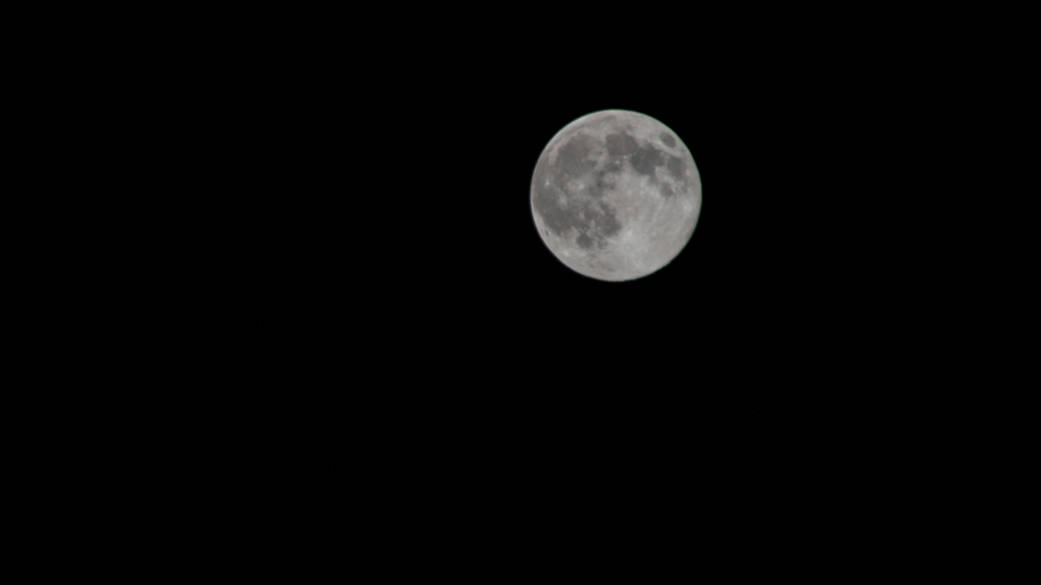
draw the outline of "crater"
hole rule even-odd
[[[601,170],[606,173],[616,173],[622,171],[624,167],[624,160],[617,157],[608,157]]]
[[[621,231],[621,225],[613,210],[603,203],[598,202],[589,204],[581,224],[575,226],[579,234],[575,242],[584,249],[595,247],[601,250],[607,247],[608,239]]]
[[[590,195],[595,198],[602,198],[608,190],[614,187],[615,184],[612,176],[611,176],[605,171],[601,170],[595,172],[593,178],[593,184],[589,186],[587,190]]]
[[[611,237],[618,234],[621,230],[622,226],[615,213],[608,205],[602,203],[596,206],[598,213],[594,219],[596,227],[596,235],[604,237]]]

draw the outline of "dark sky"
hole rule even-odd
[[[84,242],[60,243],[81,270],[52,290],[54,311],[89,315],[89,325],[41,323],[38,334],[83,356],[80,363],[44,353],[40,375],[69,372],[74,400],[36,392],[90,428],[60,449],[81,448],[99,433],[112,435],[114,448],[84,450],[87,467],[129,445],[142,453],[117,465],[133,477],[127,486],[174,485],[174,511],[196,498],[217,509],[197,526],[235,522],[233,506],[262,539],[278,524],[276,508],[356,532],[355,510],[371,513],[381,531],[445,543],[443,527],[465,529],[495,549],[503,526],[540,546],[567,521],[607,527],[627,508],[746,555],[742,537],[794,543],[788,526],[806,527],[806,509],[819,510],[825,537],[837,526],[867,526],[850,509],[885,527],[886,538],[961,479],[956,474],[930,490],[915,479],[947,456],[963,476],[965,453],[992,454],[974,443],[972,417],[949,415],[994,384],[960,394],[937,378],[962,378],[963,356],[951,357],[965,313],[952,296],[973,278],[938,279],[973,246],[971,225],[949,221],[950,193],[938,180],[963,176],[956,164],[930,167],[931,138],[953,136],[943,91],[927,92],[947,46],[920,42],[919,27],[940,27],[936,14],[917,23],[902,11],[745,6],[597,5],[571,15],[560,1],[547,6],[318,7],[252,4],[103,17],[132,36],[99,35],[67,14],[101,49],[60,55],[74,75],[41,70],[63,82],[52,109],[86,128],[53,135],[63,150],[101,155],[45,172],[73,178],[72,203],[37,197],[74,217],[81,207],[105,218],[75,217]],[[529,190],[537,158],[555,133],[579,116],[612,107],[640,112],[662,121],[686,143],[700,171],[703,201],[696,231],[681,255],[662,270],[637,281],[610,284],[581,276],[562,265],[540,240],[530,215]],[[661,535],[689,553],[689,539],[653,529],[628,533]],[[105,473],[91,468],[81,479],[108,489]],[[127,382],[126,394],[112,395],[110,378]],[[460,510],[480,516],[480,524],[460,524]],[[328,518],[340,508],[351,515],[345,524]],[[159,434],[170,456],[144,438]],[[360,531],[362,542],[388,542]]]
[[[769,388],[795,385],[812,394],[840,383],[869,384],[909,359],[909,338],[891,333],[903,314],[927,303],[908,283],[929,267],[897,249],[907,240],[900,161],[891,154],[892,88],[883,83],[870,45],[842,39],[858,31],[779,28],[770,18],[708,20],[692,25],[639,26],[618,21],[584,29],[546,25],[528,35],[496,22],[474,27],[373,27],[377,34],[361,37],[322,28],[286,29],[285,36],[259,35],[258,50],[222,52],[223,59],[210,59],[217,132],[210,131],[201,151],[212,149],[222,183],[210,182],[199,196],[218,244],[204,261],[234,325],[261,351],[288,351],[324,375],[340,355],[352,355],[351,368],[468,387],[491,387],[511,381],[541,389],[570,386],[573,405],[604,392],[642,391],[678,401],[696,387],[754,387],[756,399],[771,400]],[[697,228],[686,249],[667,268],[639,281],[609,284],[581,277],[556,260],[537,236],[529,212],[529,187],[535,162],[551,136],[576,117],[609,107],[639,111],[663,121],[683,139],[699,167],[704,200]]]

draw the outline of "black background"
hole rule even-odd
[[[88,421],[92,434],[110,434],[109,454],[132,449],[134,477],[177,492],[174,514],[191,515],[195,499],[256,534],[297,517],[326,518],[330,509],[368,511],[377,518],[370,543],[390,542],[404,525],[426,543],[469,511],[474,535],[513,525],[549,540],[562,518],[595,530],[653,518],[682,518],[678,530],[708,522],[700,537],[738,552],[749,525],[771,543],[785,542],[813,510],[822,536],[860,525],[907,526],[904,509],[929,509],[952,523],[925,477],[971,450],[972,432],[945,432],[966,422],[948,414],[967,400],[934,382],[942,367],[954,372],[941,339],[952,327],[944,290],[928,284],[951,255],[932,227],[943,221],[936,183],[908,169],[925,165],[923,134],[942,101],[916,89],[935,72],[934,58],[912,50],[919,29],[903,15],[801,13],[789,8],[675,13],[664,5],[568,16],[553,7],[490,11],[398,8],[399,14],[258,7],[141,20],[103,57],[78,56],[89,73],[69,91],[107,104],[107,111],[77,99],[92,128],[79,139],[104,155],[91,171],[126,197],[83,198],[121,228],[90,235],[111,242],[109,256],[88,247],[69,251],[87,267],[70,289],[94,323],[61,343],[96,348],[102,335],[119,337],[120,345],[73,368],[78,379],[117,379],[135,391],[61,402],[72,418],[93,407],[121,424]],[[543,147],[560,128],[582,115],[609,107],[639,111],[667,124],[691,150],[703,182],[703,203],[697,228],[685,250],[662,270],[631,283],[605,283],[579,276],[557,261],[536,233],[529,206],[530,177]],[[101,150],[96,135],[120,142],[120,150]],[[618,514],[612,497],[638,512]],[[127,126],[113,131],[109,110]]]
[[[865,21],[843,16],[823,28],[786,9],[774,14],[705,13],[693,24],[615,15],[594,19],[533,20],[509,12],[472,19],[442,12],[397,20],[359,15],[274,14],[214,22],[188,61],[173,53],[159,70],[183,69],[156,82],[174,154],[161,163],[170,174],[172,216],[181,220],[167,246],[176,271],[159,278],[177,343],[218,373],[206,379],[258,389],[218,399],[223,407],[284,413],[283,424],[332,429],[315,418],[354,415],[354,422],[439,437],[458,427],[460,442],[498,433],[515,434],[529,422],[551,433],[588,433],[587,423],[667,439],[697,435],[726,447],[778,437],[813,441],[867,425],[882,411],[912,418],[932,397],[899,391],[930,376],[924,335],[935,335],[932,297],[915,285],[932,269],[908,227],[919,218],[918,179],[908,179],[906,145],[917,139],[902,123],[928,109],[906,91],[917,70],[895,66],[890,41],[878,43]],[[698,165],[703,187],[701,216],[687,248],[664,269],[634,282],[606,283],[581,276],[562,265],[540,240],[531,217],[529,194],[532,171],[543,148],[558,130],[583,114],[613,108],[640,111],[665,123],[685,142]]]
[[[826,35],[785,34],[764,17],[735,28],[656,26],[638,34],[617,22],[539,28],[537,36],[495,24],[397,31],[356,43],[309,29],[213,69],[229,131],[228,156],[217,163],[231,182],[218,195],[218,229],[227,229],[230,259],[216,271],[238,290],[261,294],[278,327],[298,328],[308,343],[348,342],[390,364],[415,362],[432,369],[431,378],[483,385],[517,375],[537,385],[544,372],[564,372],[564,380],[658,387],[743,378],[758,384],[796,373],[822,383],[838,363],[856,364],[887,291],[873,264],[886,244],[871,234],[896,231],[893,221],[881,229],[878,185],[895,176],[893,162],[874,144],[886,109],[884,92],[872,76],[870,47],[839,44],[842,31]],[[530,173],[545,144],[563,125],[587,113],[612,107],[643,112],[664,122],[682,138],[696,159],[703,183],[703,206],[695,236],[676,261],[647,278],[625,283],[603,283],[577,275],[554,258],[535,232],[529,206]]]

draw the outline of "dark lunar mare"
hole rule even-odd
[[[545,159],[541,159],[537,165],[534,182],[533,206],[542,218],[547,228],[557,235],[563,235],[571,226],[573,221],[568,209],[566,196],[547,175],[548,169]],[[564,195],[564,203],[562,207],[560,200]]]
[[[614,156],[623,156],[633,154],[638,148],[638,144],[634,137],[626,133],[614,133],[606,136],[606,147],[609,155]]]
[[[612,208],[599,199],[608,183],[606,173],[594,174],[594,184],[587,189],[585,194],[571,192],[566,185],[568,180],[581,177],[596,168],[596,161],[588,158],[593,146],[591,137],[579,134],[571,138],[559,148],[554,164],[550,165],[544,156],[537,164],[534,180],[533,204],[548,229],[559,237],[567,237],[569,230],[574,229],[578,234],[576,242],[580,247],[588,249],[595,245],[602,249],[606,244],[606,239],[621,231],[621,225]]]
[[[596,163],[588,157],[593,148],[594,139],[588,135],[578,134],[569,139],[558,151],[555,163],[558,175],[566,180],[579,177],[594,168]]]
[[[670,156],[667,165],[667,169],[673,177],[679,179],[683,177],[685,173],[686,165],[680,157]]]
[[[637,173],[653,177],[656,167],[665,164],[665,161],[660,150],[648,145],[647,147],[638,149],[631,157],[630,162],[633,168]]]

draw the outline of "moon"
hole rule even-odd
[[[661,122],[644,114],[623,110],[605,110],[586,115],[569,123],[552,138],[539,157],[531,182],[531,209],[537,230],[550,251],[566,266],[582,275],[604,281],[625,281],[638,279],[660,270],[680,253],[692,236],[701,209],[701,184],[699,172],[691,154],[679,137]]]

